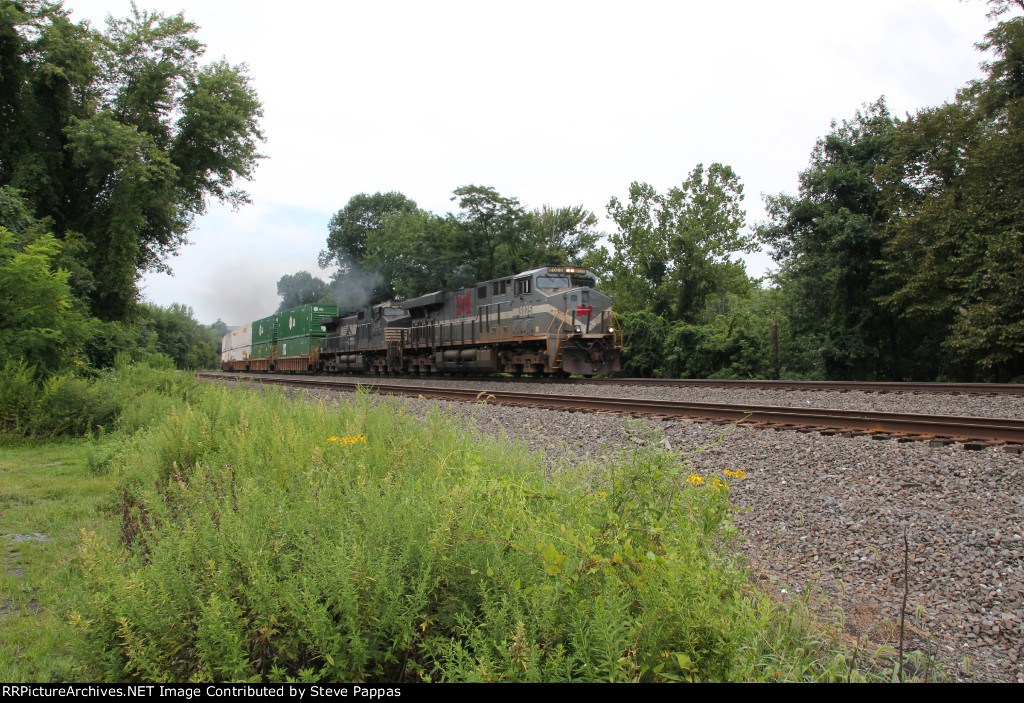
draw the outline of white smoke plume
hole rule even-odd
[[[384,279],[379,273],[363,271],[358,264],[345,258],[340,258],[340,268],[335,274],[331,282],[332,299],[337,304],[339,313],[343,315],[365,307],[370,303],[377,302],[386,293],[387,287]]]

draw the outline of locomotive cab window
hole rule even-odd
[[[530,293],[531,287],[531,279],[528,278],[515,279],[514,292],[515,295],[524,295]]]
[[[569,276],[555,275],[542,275],[537,277],[536,285],[539,290],[554,291],[564,289],[571,287]]]

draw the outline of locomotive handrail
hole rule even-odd
[[[550,361],[551,356],[550,347],[550,330],[556,319],[561,318],[561,322],[555,334],[556,338],[556,351],[560,348],[561,338],[561,330],[568,320],[568,315],[563,311],[555,309],[545,335],[546,353]]]

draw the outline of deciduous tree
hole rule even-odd
[[[263,111],[243,67],[221,61],[200,65],[204,48],[195,35],[198,28],[181,14],[169,16],[141,11],[133,4],[130,17],[109,20],[104,32],[73,22],[60,2],[1,2],[0,7],[0,183],[20,189],[38,217],[51,219],[56,238],[69,241],[81,235],[81,254],[94,281],[87,298],[93,313],[105,320],[130,317],[137,295],[137,280],[144,271],[169,270],[165,260],[185,243],[189,229],[211,199],[239,206],[249,199],[235,183],[250,178],[258,160],[257,143],[263,138],[258,122]]]
[[[715,163],[706,169],[699,163],[680,187],[672,187],[664,196],[648,184],[635,182],[631,185],[627,203],[613,197],[608,205],[608,215],[617,224],[619,231],[609,236],[616,252],[605,258],[604,264],[611,276],[609,285],[618,305],[628,309],[648,309],[669,319],[695,322],[702,315],[707,297],[747,281],[742,263],[732,258],[735,254],[756,250],[754,239],[741,231],[746,220],[741,206],[743,189],[738,177],[729,166]]]
[[[1024,18],[1017,16],[999,23],[979,46],[994,53],[994,60],[985,64],[986,78],[966,85],[952,103],[920,111],[898,129],[893,156],[878,173],[895,216],[888,228],[885,249],[885,270],[893,289],[883,301],[907,323],[922,327],[939,357],[947,359],[941,370],[947,375],[974,380],[1006,380],[1024,375],[1024,126]],[[1012,9],[1024,9],[1020,2],[995,2],[993,15],[998,16]]]
[[[367,239],[373,234],[378,234],[383,231],[385,218],[389,215],[418,212],[416,202],[398,192],[392,191],[385,193],[378,192],[372,195],[361,193],[352,197],[345,206],[334,215],[328,223],[327,247],[319,253],[319,264],[323,269],[336,263],[344,272],[353,265],[360,266],[367,257]]]
[[[891,292],[892,286],[884,277],[881,262],[884,230],[891,216],[875,178],[875,168],[890,158],[896,125],[882,99],[840,124],[833,123],[833,131],[815,144],[809,168],[800,174],[799,196],[765,196],[770,220],[757,226],[758,237],[771,248],[772,255],[782,268],[779,279],[787,288],[788,314],[794,333],[818,340],[821,365],[827,377],[842,379],[897,379],[923,373],[897,317],[879,303],[879,298]]]
[[[277,294],[283,298],[277,311],[279,312],[307,304],[326,301],[329,297],[330,287],[326,282],[305,271],[301,271],[294,274],[287,274],[282,276],[277,283]]]

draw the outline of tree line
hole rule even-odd
[[[581,264],[600,274],[625,329],[624,372],[633,375],[901,380],[1003,381],[1024,379],[1024,22],[1011,11],[1024,9],[1022,0],[990,0],[990,17],[999,20],[978,46],[991,54],[981,79],[966,84],[949,103],[894,118],[882,97],[838,123],[813,147],[808,168],[799,175],[799,193],[766,195],[768,219],[746,231],[742,183],[730,166],[698,164],[681,184],[661,193],[647,183],[633,182],[625,198],[611,197],[606,212],[617,228],[601,246],[596,215],[579,206],[526,211],[518,201],[481,185],[464,186],[454,191],[455,212],[442,215],[426,212],[401,193],[358,194],[332,218],[320,265],[339,264],[332,283],[320,282],[319,294],[326,301],[348,282],[359,281],[366,303],[457,287],[547,264]],[[765,246],[779,267],[767,286],[748,277],[739,255]],[[294,303],[297,281],[285,276],[278,285],[286,307]]]
[[[577,264],[595,271],[615,300],[625,334],[624,367],[629,375],[852,379],[1000,381],[1024,378],[1024,247],[1022,231],[1024,184],[1024,0],[988,0],[993,27],[978,45],[990,55],[981,78],[962,87],[948,103],[895,118],[881,98],[839,122],[816,143],[796,194],[767,195],[768,220],[747,227],[741,178],[725,163],[697,164],[679,185],[662,192],[642,181],[609,200],[605,209],[616,231],[601,233],[596,215],[580,205],[527,208],[517,199],[480,184],[454,188],[451,213],[432,213],[399,192],[357,194],[331,218],[319,264],[337,268],[330,282],[303,271],[279,280],[282,308],[329,298],[346,308],[471,284],[543,265]],[[182,366],[215,356],[214,330],[202,330],[185,304],[163,309],[140,304],[138,283],[144,272],[164,269],[211,198],[238,205],[248,202],[238,183],[251,177],[259,158],[261,105],[242,67],[219,61],[204,64],[196,27],[183,17],[138,11],[99,30],[71,20],[59,2],[0,0],[0,360],[21,359],[50,374],[79,365],[97,368],[110,364],[115,350],[164,355]],[[779,267],[769,282],[750,279],[739,256],[766,246]],[[179,324],[191,328],[188,345],[152,341]]]

